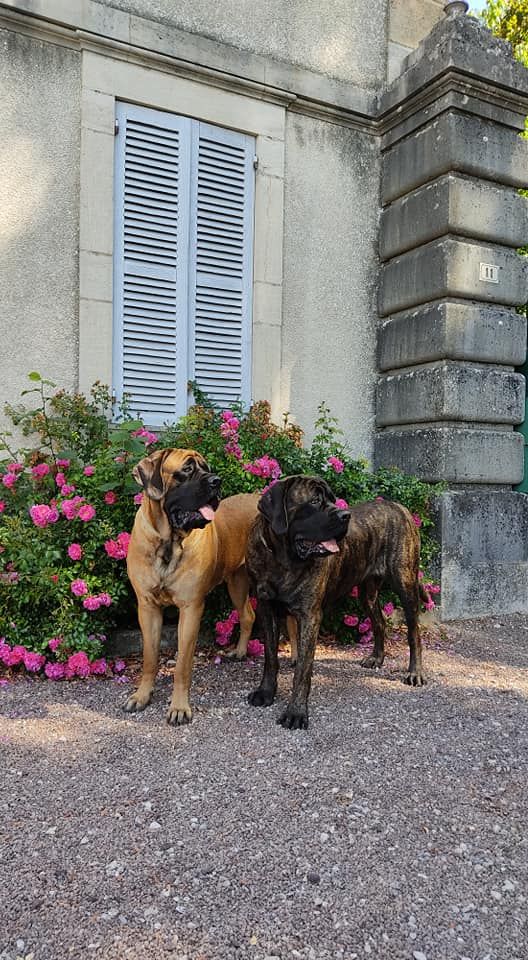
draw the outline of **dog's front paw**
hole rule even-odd
[[[283,726],[284,728],[294,730],[308,728],[308,712],[306,706],[297,706],[289,705],[281,715],[277,721],[277,723]]]
[[[167,724],[174,726],[184,725],[190,723],[192,719],[192,710],[189,704],[182,705],[170,704],[166,718]]]
[[[248,702],[251,706],[258,707],[266,707],[271,705],[274,701],[275,693],[268,689],[260,687],[248,695]]]
[[[404,683],[414,687],[419,687],[423,686],[427,683],[426,679],[423,674],[419,671],[409,671],[406,675],[403,681]]]
[[[139,687],[127,700],[124,706],[125,711],[130,712],[142,712],[149,704],[152,697],[152,690],[142,690]]]
[[[376,669],[380,669],[384,660],[384,656],[379,656],[371,655],[364,658],[360,661],[360,666],[370,669],[374,668]]]

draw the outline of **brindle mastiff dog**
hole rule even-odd
[[[252,706],[269,706],[276,695],[278,664],[278,621],[284,613],[292,614],[298,624],[298,656],[291,699],[277,722],[290,729],[308,727],[307,701],[310,689],[314,654],[324,607],[347,595],[356,584],[372,622],[374,637],[374,653],[361,662],[364,667],[381,667],[384,659],[384,620],[377,593],[385,583],[400,597],[407,623],[410,660],[406,683],[420,687],[424,682],[418,624],[420,589],[418,577],[420,545],[418,531],[408,510],[400,504],[388,501],[368,502],[344,511],[335,508],[335,497],[325,481],[315,477],[293,476],[276,483],[259,501],[259,516],[250,531],[245,562],[251,581],[255,583],[265,642],[265,665],[260,687],[248,696]]]
[[[192,717],[189,693],[194,652],[206,596],[217,585],[225,580],[233,603],[240,615],[240,639],[236,652],[239,659],[245,655],[255,616],[248,598],[248,580],[244,562],[248,532],[257,512],[258,495],[242,494],[219,502],[220,478],[211,473],[203,457],[194,450],[163,449],[145,458],[134,468],[133,475],[143,489],[143,500],[135,518],[127,558],[128,574],[137,596],[139,620],[143,638],[143,669],[139,688],[127,699],[126,708],[130,712],[143,710],[150,702],[158,669],[163,606],[175,605],[179,608],[177,665],[174,670],[174,689],[166,721],[174,725],[188,723]]]

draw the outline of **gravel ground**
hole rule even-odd
[[[205,960],[304,958],[315,960],[367,958],[418,960],[526,960],[528,953],[527,906],[528,887],[527,788],[528,709],[528,617],[513,617],[450,625],[447,636],[428,642],[425,664],[431,681],[421,690],[401,684],[407,655],[402,641],[392,642],[384,669],[374,676],[358,667],[359,651],[320,648],[312,688],[310,730],[290,733],[275,724],[293,675],[285,659],[282,663],[279,701],[271,709],[250,709],[245,698],[258,679],[260,665],[218,665],[198,657],[193,683],[195,718],[191,726],[174,730],[163,723],[170,694],[170,676],[161,676],[152,707],[137,717],[120,710],[129,688],[109,679],[64,683],[20,681],[0,689],[2,893],[0,897],[0,958],[50,960],[69,958]]]

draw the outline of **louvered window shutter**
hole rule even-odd
[[[155,426],[174,419],[185,411],[187,398],[188,300],[191,120],[173,115],[120,103],[116,105],[119,130],[116,146],[115,192],[116,198],[114,271],[114,339],[113,386],[118,399],[128,393],[133,413],[142,415],[146,423]]]
[[[202,123],[193,124],[193,146],[191,199],[190,300],[191,375],[202,390],[216,403],[226,405],[238,399],[248,404],[251,393],[251,324],[254,186],[254,139],[249,136]]]
[[[248,404],[251,393],[251,325],[254,183],[254,138],[156,110],[120,103],[116,106],[119,129],[116,145],[115,197],[114,310],[113,386],[118,400],[128,394],[132,411],[154,427],[174,420],[187,410],[189,380],[193,378],[215,403],[225,405],[239,399]]]

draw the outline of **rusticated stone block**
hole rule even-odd
[[[384,265],[382,269],[379,299],[379,311],[382,316],[416,305],[445,297],[461,297],[516,306],[527,300],[528,263],[512,249],[496,246],[489,246],[449,237],[445,237],[394,258]],[[493,265],[498,282],[490,282],[481,276],[487,272],[487,265]]]
[[[395,201],[383,211],[381,220],[380,243],[380,256],[384,260],[449,233],[519,248],[528,241],[528,200],[512,188],[502,187],[453,174],[448,174]]]
[[[440,300],[420,306],[410,312],[400,313],[385,320],[378,329],[378,364],[381,371],[446,358],[518,366],[524,363],[526,356],[526,317],[513,310],[495,305],[465,301],[450,301]]]
[[[524,439],[521,434],[510,430],[468,428],[454,425],[447,426],[429,426],[404,430],[386,429],[377,434],[375,441],[375,462],[377,466],[395,467],[430,482],[446,481],[453,484],[501,484],[514,485],[521,481],[523,474],[523,461]]]
[[[377,422],[379,426],[445,420],[516,424],[524,420],[525,378],[520,374],[487,366],[445,360],[396,374],[390,374],[380,379],[377,389]]]

